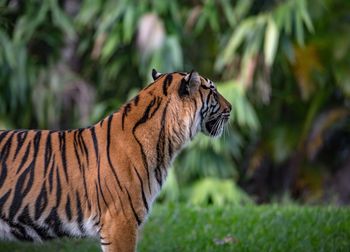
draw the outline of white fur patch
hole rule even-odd
[[[94,219],[92,216],[90,217],[86,220],[84,222],[83,227],[84,225],[85,234],[86,236],[93,237],[98,237],[98,228],[99,227],[95,226],[95,221],[92,220]]]
[[[64,222],[62,225],[65,232],[70,233],[68,234],[75,237],[79,237],[83,235],[83,234],[79,228],[78,223],[76,222]]]
[[[0,239],[3,240],[15,240],[14,236],[11,233],[11,229],[9,225],[7,223],[0,219]]]

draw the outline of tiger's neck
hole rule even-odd
[[[147,179],[157,182],[152,187],[157,187],[159,191],[166,178],[169,166],[176,155],[188,141],[195,136],[198,127],[195,124],[194,116],[191,109],[178,111],[178,108],[171,103],[170,98],[167,100],[161,100],[165,98],[156,97],[147,103],[136,107],[134,102],[130,102],[123,107],[116,115],[120,120],[119,136],[122,141],[120,142],[123,146],[122,150],[128,158],[132,166],[141,169],[140,166],[142,166],[146,172]],[[140,157],[135,157],[135,153],[140,153]],[[149,191],[153,191],[151,187]]]

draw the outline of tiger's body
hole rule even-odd
[[[149,211],[167,176],[167,170],[176,154],[189,141],[200,131],[212,136],[217,136],[221,134],[223,126],[228,119],[231,106],[216,90],[212,82],[200,76],[195,72],[188,74],[181,73],[161,74],[153,71],[154,82],[144,89],[132,100],[125,105],[117,112],[88,128],[64,131],[32,130],[16,130],[0,131],[0,239],[15,240],[41,241],[63,236],[78,237],[99,237],[103,251],[134,251],[136,247],[138,229],[145,220]]]

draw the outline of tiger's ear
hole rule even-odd
[[[158,72],[156,71],[158,70],[152,69],[152,76],[153,80],[155,80],[159,78],[162,74]]]
[[[200,87],[201,81],[199,74],[195,71],[192,70],[189,74],[184,77],[184,79],[186,82],[186,89],[188,93],[188,94],[192,95],[196,93]]]

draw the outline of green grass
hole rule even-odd
[[[299,207],[295,206],[285,207],[278,206],[238,207],[217,208],[213,207],[203,208],[180,205],[173,206],[155,206],[149,219],[140,236],[139,251],[221,251],[350,251],[350,209],[329,207]],[[98,242],[89,240],[59,240],[41,245],[31,245],[27,243],[16,244],[12,243],[0,243],[0,251],[99,251]]]

